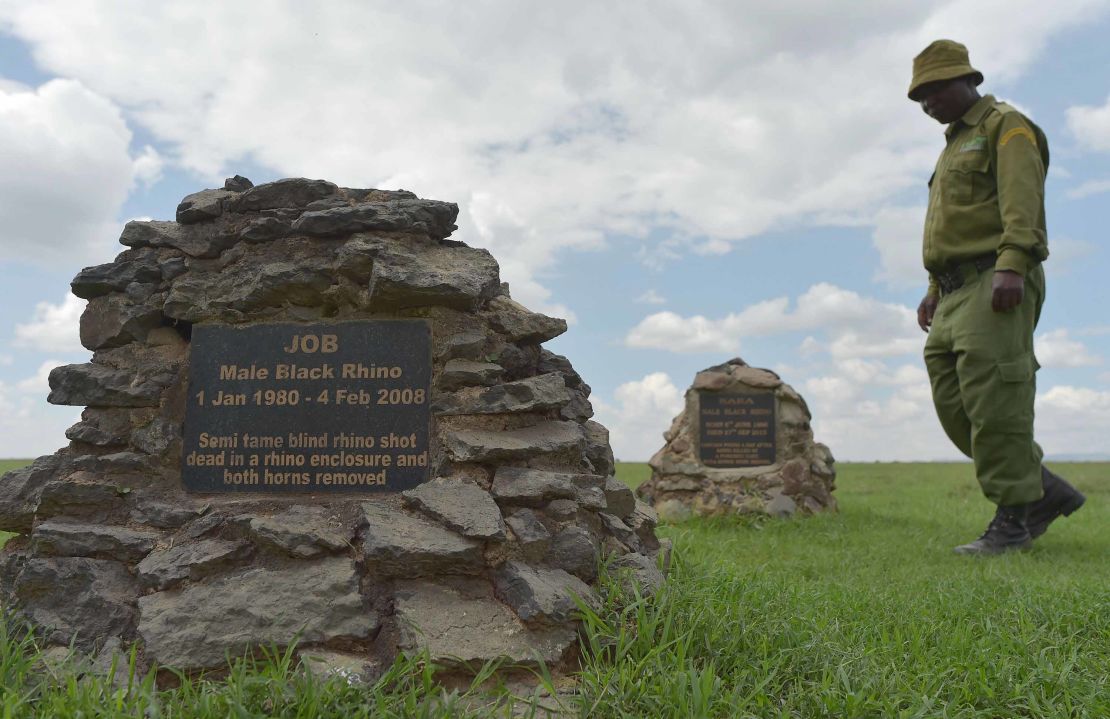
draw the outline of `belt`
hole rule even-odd
[[[943,272],[933,273],[943,296],[949,294],[963,286],[972,272],[977,274],[995,266],[997,259],[997,253],[990,253],[954,266]]]

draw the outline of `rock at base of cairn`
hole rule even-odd
[[[675,522],[694,516],[716,516],[734,514],[758,514],[782,517],[836,509],[834,459],[828,447],[814,441],[809,410],[803,398],[772,371],[751,367],[738,358],[699,372],[685,395],[685,407],[664,435],[666,445],[651,458],[652,478],[637,489],[639,494],[653,505],[662,521]]]

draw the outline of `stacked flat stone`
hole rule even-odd
[[[681,521],[693,515],[712,516],[735,514],[761,514],[782,517],[798,513],[811,514],[836,508],[834,459],[828,447],[814,441],[809,408],[802,396],[772,371],[749,366],[739,357],[698,372],[685,395],[685,407],[664,434],[665,445],[651,458],[652,478],[637,489],[638,493],[652,504],[663,521]],[[729,468],[706,467],[698,457],[700,394],[717,393],[770,393],[774,396],[775,416],[776,455],[773,463],[760,466]]]
[[[129,247],[111,263],[83,269],[72,282],[72,293],[89,301],[80,323],[81,342],[94,353],[89,363],[57,367],[50,375],[50,403],[85,406],[81,421],[67,431],[70,445],[0,479],[0,529],[21,533],[0,556],[0,587],[5,605],[39,628],[47,645],[70,644],[93,656],[136,643],[142,663],[189,671],[221,667],[228,656],[296,640],[313,665],[374,674],[401,652],[427,652],[435,662],[466,672],[491,659],[526,665],[541,659],[556,670],[572,659],[576,644],[575,597],[592,603],[599,557],[635,571],[644,586],[658,586],[656,514],[616,480],[607,429],[590,419],[589,387],[566,359],[540,347],[567,329],[565,321],[531,312],[511,299],[492,255],[450,239],[458,206],[419,198],[410,192],[343,188],[321,180],[287,179],[256,186],[237,175],[222,188],[189,195],[178,207],[176,222],[128,222],[119,241]],[[430,481],[402,493],[355,495],[189,495],[183,491],[180,467],[192,324],[309,321],[421,318],[430,323],[433,349]]]

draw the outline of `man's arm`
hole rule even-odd
[[[1047,257],[1048,253],[1044,228],[1044,185],[1046,169],[1039,138],[1036,129],[1016,112],[1003,113],[994,146],[996,177],[1003,232],[998,251],[998,258],[992,284],[992,307],[995,312],[1009,311],[1021,303],[1024,293],[1024,276],[1033,265]]]

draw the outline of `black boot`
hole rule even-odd
[[[1020,550],[1029,548],[1033,542],[1026,524],[1030,504],[1023,505],[999,506],[986,531],[976,541],[954,548],[956,553],[968,555],[994,555],[1013,550]]]
[[[1045,533],[1051,523],[1060,516],[1069,516],[1081,507],[1085,501],[1085,496],[1063,479],[1042,466],[1041,471],[1044,497],[1031,505],[1027,522],[1027,526],[1031,537],[1035,539]]]

